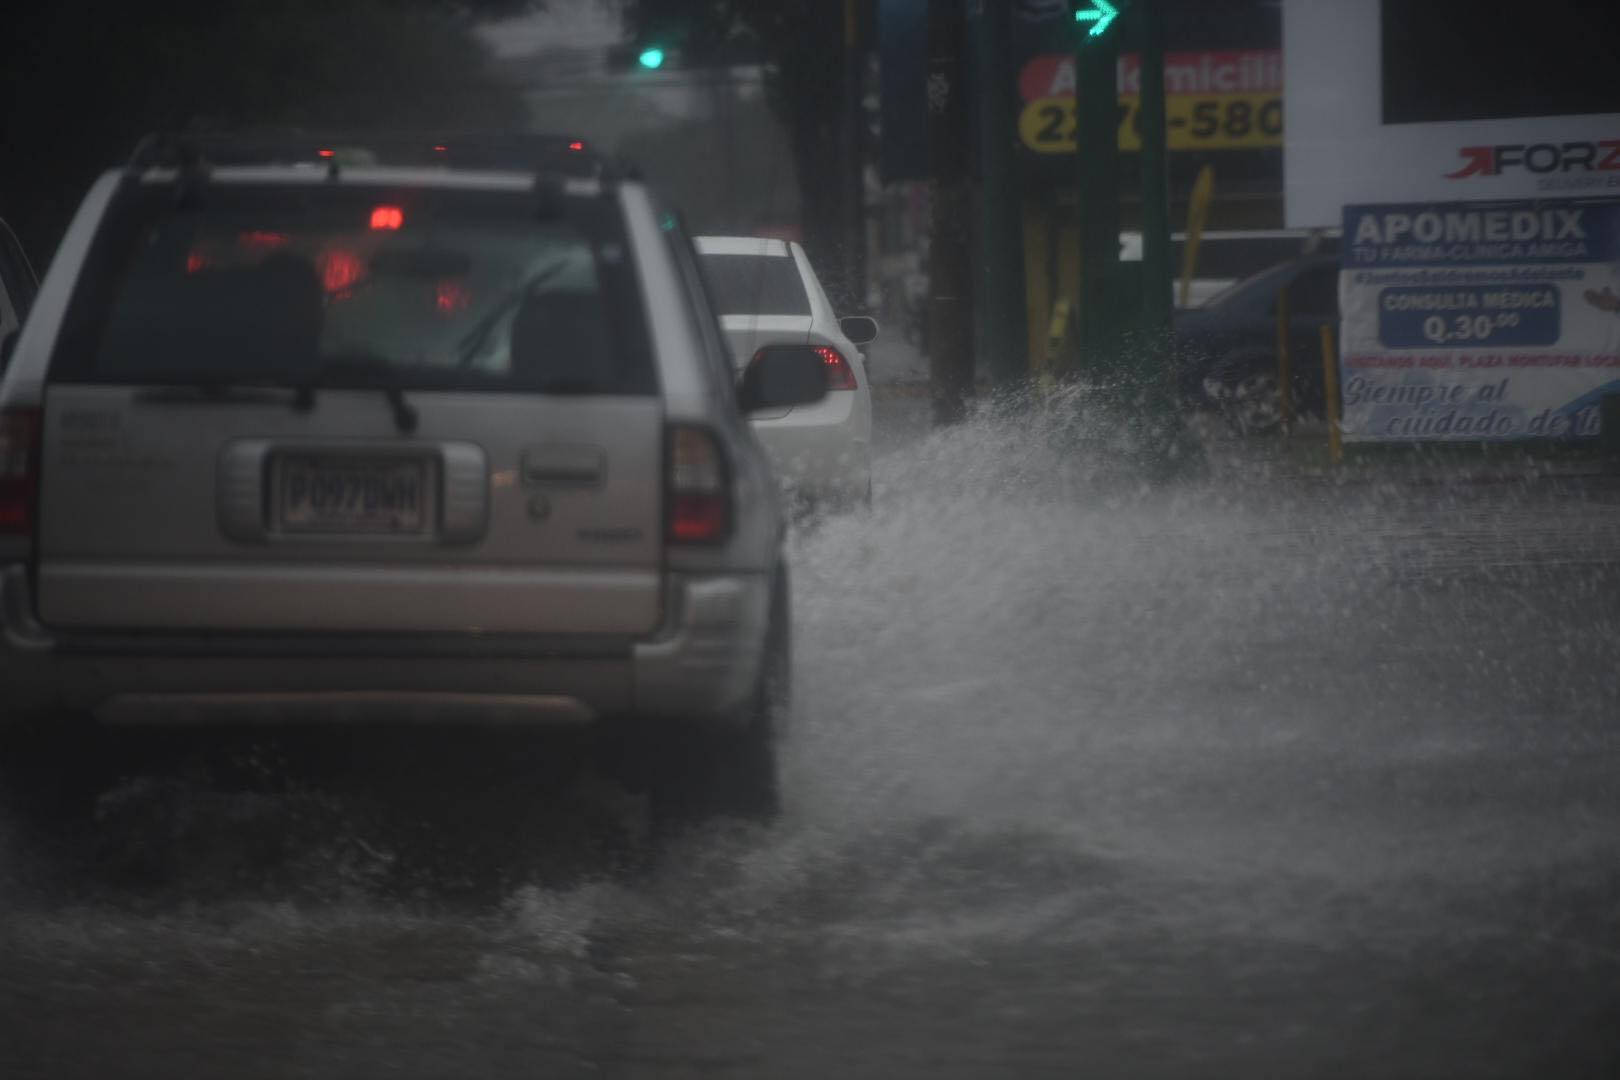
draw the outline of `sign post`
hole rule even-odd
[[[1340,399],[1338,380],[1338,367],[1335,345],[1335,327],[1324,324],[1320,329],[1326,411],[1329,430],[1329,458],[1333,465],[1341,465],[1343,458]]]

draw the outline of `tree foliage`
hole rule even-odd
[[[521,12],[529,0],[342,0],[172,0],[164,3],[92,4],[67,0],[13,11],[0,47],[0,87],[4,88],[8,122],[0,130],[0,213],[13,225],[36,262],[47,258],[87,186],[98,172],[124,159],[144,132],[158,129],[298,126],[309,128],[434,127],[477,129],[521,125],[524,111],[518,95],[489,74],[485,54],[470,32],[473,20]]]

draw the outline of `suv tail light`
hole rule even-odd
[[[37,485],[38,443],[40,428],[40,412],[35,408],[22,408],[0,413],[0,534],[26,534],[31,531]]]
[[[667,492],[667,540],[679,544],[715,544],[723,541],[730,532],[732,513],[730,476],[724,454],[712,433],[701,427],[675,424],[669,430]]]

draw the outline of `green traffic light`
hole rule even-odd
[[[1092,23],[1087,34],[1091,37],[1098,37],[1105,33],[1110,25],[1117,18],[1119,10],[1107,0],[1080,0],[1074,11],[1074,20],[1079,24]]]
[[[638,61],[642,67],[651,70],[661,67],[665,59],[665,54],[662,49],[655,47],[650,47],[643,50],[638,57]]]

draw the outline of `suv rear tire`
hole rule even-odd
[[[704,723],[674,724],[664,730],[664,737],[650,741],[657,755],[651,766],[648,785],[654,819],[663,822],[680,822],[725,816],[762,821],[772,820],[781,810],[776,740],[780,721],[790,697],[791,647],[784,600],[778,595],[758,679],[738,723],[727,725]]]
[[[100,754],[100,741],[90,716],[75,711],[58,709],[0,733],[0,811],[8,828],[15,829],[24,849],[39,854],[52,852],[63,854],[79,849],[93,829],[97,799],[106,785],[105,769]]]
[[[776,741],[791,693],[791,632],[785,571],[780,573],[774,590],[772,612],[759,675],[741,714],[727,720],[651,720],[604,728],[595,750],[597,767],[631,789],[647,794],[655,828],[663,829],[725,816],[768,822],[781,810]]]

